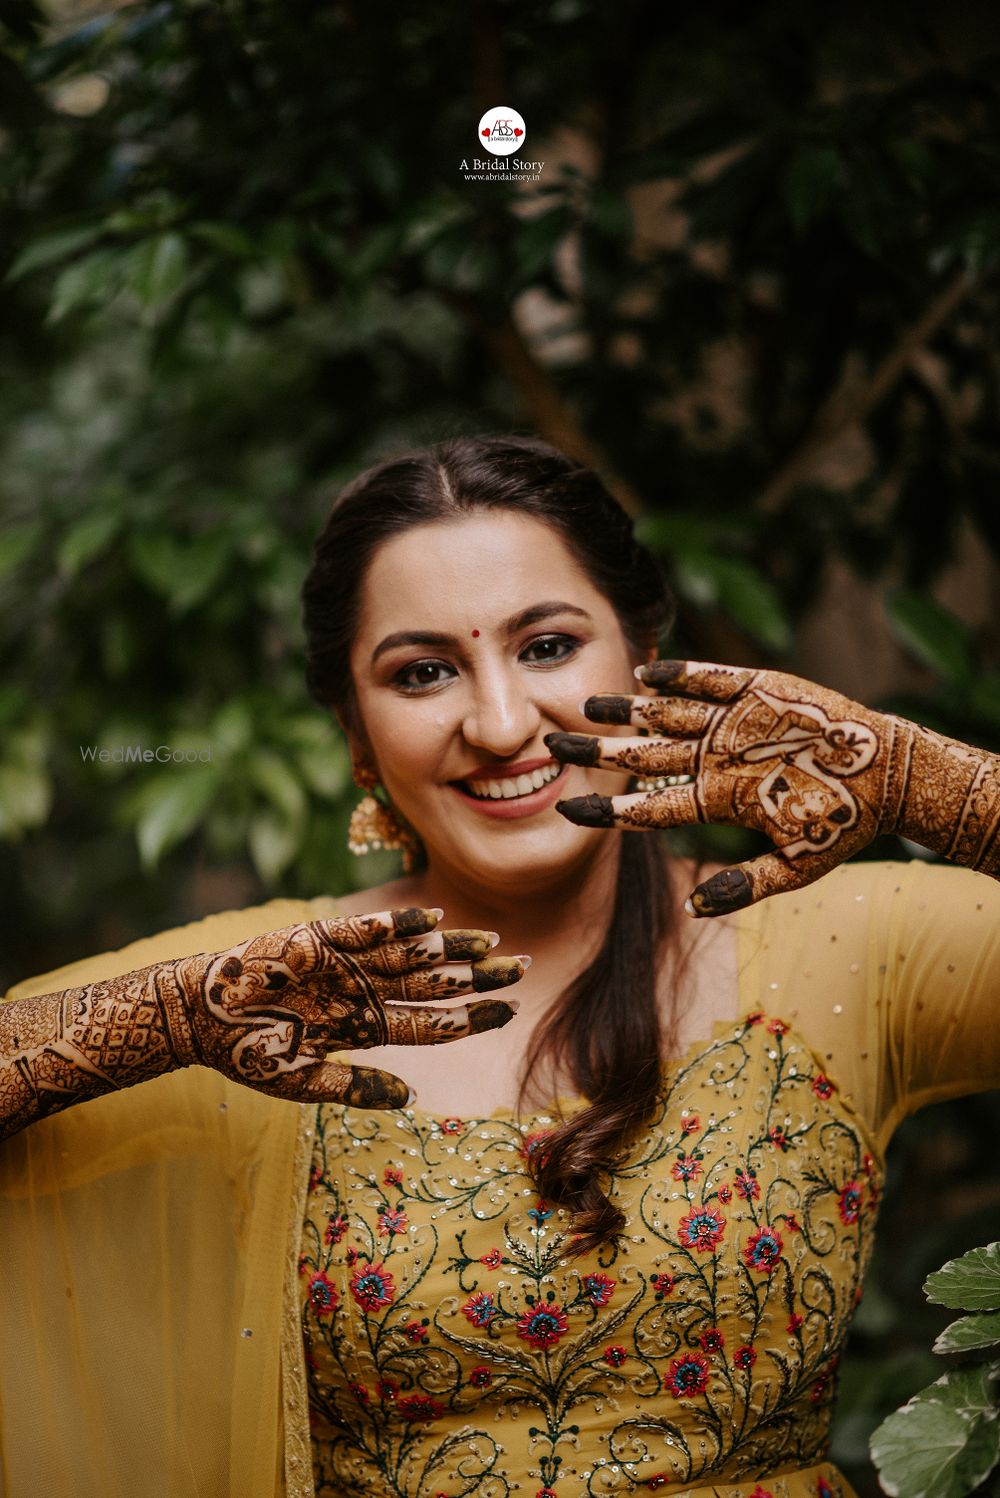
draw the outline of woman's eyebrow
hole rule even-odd
[[[562,601],[547,601],[529,607],[505,620],[500,628],[507,634],[512,634],[555,615],[569,614],[591,621],[591,615],[581,607]],[[413,631],[399,631],[386,636],[374,649],[371,659],[372,666],[382,654],[391,649],[408,646],[423,646],[444,648],[453,647],[458,643],[455,637],[445,633],[417,630]]]

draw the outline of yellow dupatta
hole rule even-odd
[[[205,1068],[193,1067],[76,1107],[35,1124],[0,1147],[0,1491],[12,1498],[312,1498],[313,1490],[295,1271],[309,1157],[310,1109],[242,1087]],[[5,996],[11,1000],[92,982],[172,957],[224,949],[254,934],[336,914],[335,901],[325,897],[309,901],[282,900],[206,918],[21,982]]]

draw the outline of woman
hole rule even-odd
[[[494,437],[450,442],[376,466],[344,490],[319,541],[305,591],[309,688],[344,724],[360,785],[386,798],[365,803],[353,832],[404,845],[414,865],[400,880],[338,902],[339,925],[293,926],[288,901],[243,914],[248,945],[167,932],[144,970],[128,948],[87,1001],[21,999],[44,1033],[93,1060],[96,1011],[124,1030],[125,1082],[153,1066],[169,1076],[18,1134],[20,1140],[185,1080],[192,1138],[208,1127],[196,1108],[212,1076],[175,1068],[203,1061],[272,1095],[304,1098],[295,1164],[283,1105],[264,1096],[244,1133],[271,1141],[252,1161],[276,1199],[294,1229],[295,1294],[284,1297],[284,1477],[288,1490],[332,1494],[676,1493],[773,1498],[849,1492],[824,1455],[838,1357],[869,1259],[885,1144],[898,1118],[924,1101],[996,1083],[1000,1057],[989,1001],[998,961],[996,884],[969,870],[997,875],[1000,766],[995,758],[781,673],[653,660],[668,613],[657,570],[596,478],[540,442]],[[776,849],[738,870],[694,870],[639,832],[701,820],[741,823],[770,833]],[[228,1448],[271,1484],[275,1451],[249,1421],[236,1339],[214,1364],[239,1428]],[[900,831],[968,869],[870,863],[836,867],[880,831]],[[427,998],[518,979],[519,1013],[498,998],[462,1006],[451,1021]],[[190,1259],[199,1285],[220,1248],[203,1221],[221,1175],[242,1179],[227,1155],[192,1215],[208,1239]],[[313,1437],[304,1450],[293,1350],[305,1342]],[[486,955],[492,928],[533,962]],[[258,1095],[222,1082],[225,1119]],[[270,1363],[256,1410],[262,1428],[276,1387]],[[32,981],[35,995],[71,986],[63,973]],[[191,1450],[190,1421],[173,1396],[170,1415]],[[451,1034],[462,1043],[430,1049],[418,1043]],[[54,1184],[60,1204],[86,1182]],[[428,932],[444,909],[452,936]],[[272,1296],[267,1338],[279,1341]]]

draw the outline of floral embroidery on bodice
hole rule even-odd
[[[410,1110],[385,1114],[331,1105],[319,1107],[299,1269],[310,1394],[315,1481],[318,1498],[491,1498],[681,1492],[724,1483],[727,1498],[838,1498],[850,1489],[824,1460],[838,1361],[869,1259],[882,1174],[863,1126],[817,1059],[780,1018],[755,1014],[716,1026],[715,1038],[664,1068],[660,1110],[619,1159],[608,1189],[629,1224],[620,1240],[578,1260],[567,1253],[572,1236],[568,1214],[540,1200],[527,1172],[528,1157],[555,1125],[554,1114],[464,1121]]]

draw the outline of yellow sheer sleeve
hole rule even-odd
[[[742,1011],[757,1009],[787,1019],[820,1057],[832,1079],[853,1103],[881,1151],[903,1117],[930,1103],[1000,1085],[1000,882],[957,866],[914,862],[864,862],[844,864],[807,889],[770,899],[739,914]]]
[[[0,1147],[0,1453],[5,1497],[126,1498],[155,1493],[174,1498],[309,1498],[312,1492],[298,1322],[282,1344],[285,1281],[297,1246],[308,1163],[301,1144],[307,1110],[238,1085],[196,1066],[44,1119]],[[21,982],[5,996],[13,1000],[113,976],[166,958],[225,948],[254,934],[337,913],[334,901],[323,898],[311,901],[276,900],[250,909],[222,913]]]

